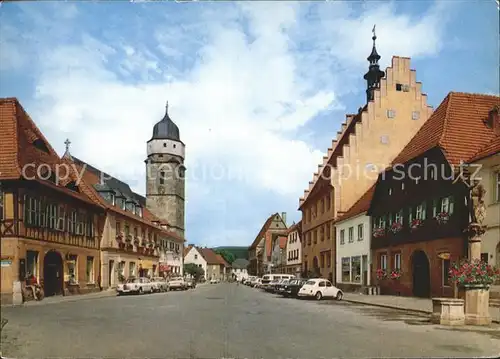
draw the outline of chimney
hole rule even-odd
[[[282,219],[286,226],[287,223],[286,220],[286,212],[282,212],[281,215]]]
[[[490,109],[488,120],[490,126],[494,131],[495,135],[500,135],[500,115],[499,117],[500,110],[500,106],[496,105],[496,107],[495,105],[491,111]]]

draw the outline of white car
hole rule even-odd
[[[141,294],[146,293],[153,293],[154,289],[153,283],[147,278],[139,277],[141,278],[130,278],[123,284],[118,285],[117,290],[118,295],[126,294],[131,293]]]
[[[172,290],[187,290],[187,286],[185,281],[183,277],[174,277],[169,280],[169,289]]]
[[[298,297],[313,297],[318,300],[326,297],[333,298],[340,300],[343,298],[343,292],[338,288],[332,285],[330,281],[320,278],[308,280],[301,288],[298,293]]]
[[[216,284],[220,282],[220,280],[216,278],[214,278],[210,280],[210,284]]]
[[[153,277],[151,281],[153,286],[153,290],[156,292],[164,292],[169,290],[169,284],[164,277]]]

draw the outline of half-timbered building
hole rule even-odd
[[[395,159],[390,167],[379,176],[368,213],[372,218],[372,279],[380,285],[383,293],[425,297],[455,295],[448,274],[451,263],[468,255],[468,236],[465,230],[469,224],[470,204],[469,189],[460,178],[463,168],[462,163],[466,163],[480,150],[490,143],[498,135],[488,123],[489,114],[494,106],[499,104],[500,97],[494,96],[451,92],[443,101],[433,114]],[[377,272],[380,276],[386,274],[388,278],[377,280]]]
[[[22,302],[27,284],[32,284],[33,278],[43,287],[46,296],[59,294],[80,293],[99,290],[99,240],[103,225],[100,215],[104,212],[103,207],[92,200],[86,190],[82,188],[76,169],[58,156],[47,140],[18,101],[14,98],[0,99],[0,226],[1,248],[1,304]]]

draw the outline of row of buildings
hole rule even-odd
[[[58,155],[16,98],[0,99],[0,226],[1,248],[1,304],[21,302],[28,279],[34,277],[43,288],[46,296],[83,293],[114,287],[121,281],[132,276],[183,275],[184,227],[184,177],[172,174],[184,172],[185,147],[179,136],[179,130],[166,111],[164,118],[154,126],[152,138],[147,142],[146,177],[146,197],[132,191],[129,185],[72,155],[69,150],[70,141],[66,141],[66,151],[62,157]]]
[[[228,263],[223,257],[211,248],[200,247],[190,244],[184,249],[184,264],[193,264],[203,269],[203,279],[207,281],[213,280],[224,281],[233,279],[238,280],[248,277],[247,267],[249,262],[245,259],[235,259],[232,263]]]
[[[487,216],[476,220],[487,228],[482,237],[482,260],[500,268],[500,96],[451,92],[435,110],[430,106],[408,58],[393,56],[391,66],[384,71],[380,71],[374,35],[368,70],[364,77],[367,82],[366,102],[356,113],[348,114],[299,203],[302,220],[298,224],[287,229],[285,219],[277,213],[269,217],[250,247],[250,274],[259,275],[271,271],[290,271],[304,275],[328,278],[345,290],[358,290],[378,284],[385,293],[426,297],[433,296],[450,296],[454,293],[448,278],[448,270],[452,262],[468,256],[468,226],[474,216],[474,204],[483,203]],[[274,245],[285,235],[287,240],[282,252],[284,258],[277,267],[273,262]],[[377,280],[376,271],[387,274],[394,273],[397,280]]]

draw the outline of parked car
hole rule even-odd
[[[276,294],[280,294],[284,291],[284,287],[288,284],[290,280],[288,279],[281,279],[275,286],[274,291]]]
[[[152,293],[154,291],[152,282],[147,278],[141,277],[139,278],[130,278],[123,284],[118,285],[117,290],[118,295],[133,293],[139,294],[148,293]]]
[[[306,279],[293,279],[283,286],[283,290],[280,294],[286,297],[297,297],[300,289],[307,281]]]
[[[274,279],[265,286],[263,286],[263,289],[268,292],[273,293],[275,292],[275,286],[279,283],[281,279]]]
[[[253,285],[254,288],[261,288],[262,282],[262,278],[257,278]]]
[[[189,289],[194,289],[196,287],[196,283],[194,279],[190,278],[189,278],[185,280],[186,284],[186,287]]]
[[[300,289],[298,293],[298,297],[313,297],[318,300],[329,297],[339,300],[343,299],[343,292],[338,288],[332,285],[330,281],[320,278],[308,280]]]
[[[153,277],[151,280],[153,286],[153,290],[156,292],[164,292],[169,290],[169,285],[166,279],[162,277]]]
[[[212,278],[210,281],[210,284],[215,284],[220,283],[220,280],[216,278]]]
[[[172,290],[186,290],[187,288],[186,282],[185,282],[184,278],[180,277],[174,277],[169,280],[169,289]]]

